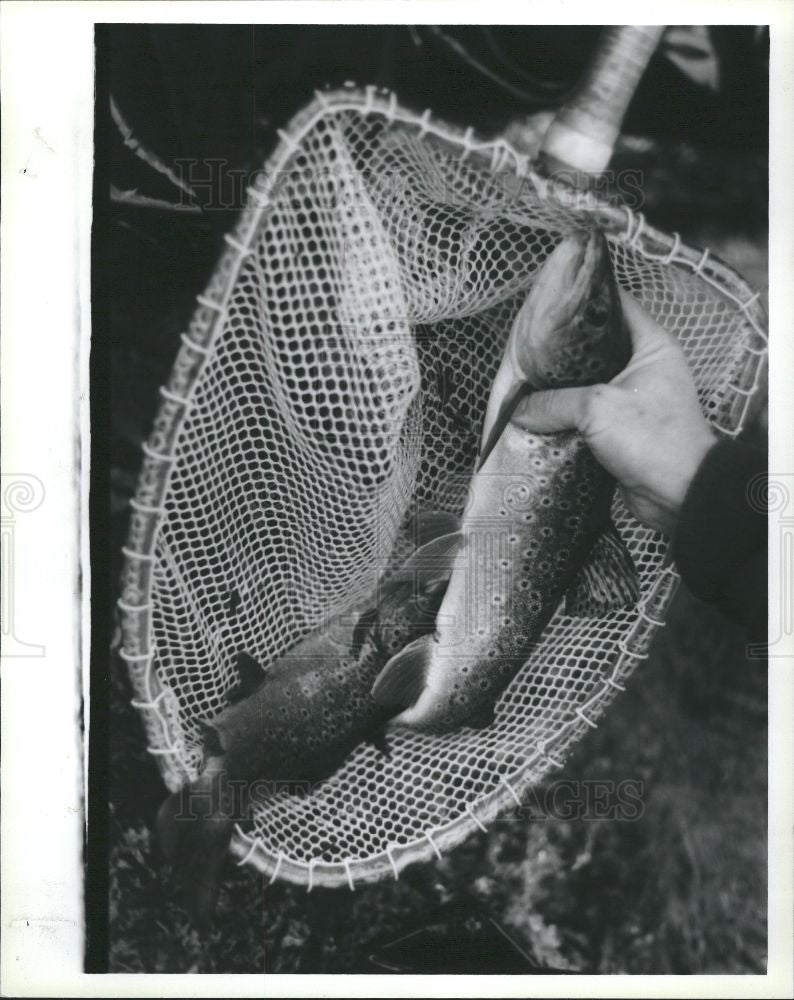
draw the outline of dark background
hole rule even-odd
[[[651,655],[596,732],[582,742],[563,773],[567,779],[642,780],[645,810],[639,822],[504,819],[487,835],[477,835],[443,861],[412,867],[395,883],[337,891],[266,887],[252,871],[230,867],[214,931],[202,938],[189,924],[151,836],[151,822],[165,792],[145,743],[122,662],[105,652],[116,640],[114,610],[130,498],[157,403],[197,293],[203,289],[236,211],[212,209],[194,216],[109,202],[108,185],[176,202],[179,192],[126,149],[106,112],[111,92],[140,142],[164,160],[221,158],[248,172],[260,166],[275,142],[275,131],[309,100],[314,89],[351,81],[393,88],[403,103],[490,135],[564,99],[593,49],[597,27],[430,28],[425,26],[116,26],[98,27],[95,217],[93,255],[92,427],[93,697],[87,873],[89,921],[88,969],[121,972],[383,971],[390,940],[414,933],[400,949],[403,967],[427,971],[531,971],[531,963],[581,972],[763,972],[766,952],[766,681],[764,664],[745,661],[743,634],[683,591]],[[663,57],[655,56],[628,112],[623,134],[643,140],[620,148],[620,165],[642,170],[646,217],[694,244],[710,246],[766,294],[768,40],[763,32],[744,27],[712,29],[722,80],[717,93],[698,86]]]

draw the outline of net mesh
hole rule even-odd
[[[765,344],[761,306],[740,278],[718,261],[644,225],[641,216],[542,180],[505,141],[480,142],[371,90],[320,95],[291,125],[256,185],[187,330],[149,440],[132,515],[122,594],[124,650],[151,746],[170,790],[195,777],[203,764],[197,720],[217,714],[236,679],[235,655],[243,649],[266,666],[333,613],[372,592],[383,568],[411,552],[406,520],[414,508],[462,512],[488,394],[511,324],[543,261],[560,239],[594,214],[607,232],[618,281],[679,338],[692,365],[704,411],[723,433],[738,433],[759,379]],[[395,729],[388,758],[371,745],[360,745],[331,779],[307,797],[276,795],[258,807],[251,831],[235,833],[233,852],[266,872],[311,886],[377,879],[452,846],[520,799],[521,791],[561,764],[569,748],[593,725],[644,655],[676,584],[663,538],[639,525],[615,499],[613,515],[639,569],[640,605],[597,619],[573,619],[557,611],[538,648],[498,701],[493,726],[440,736]]]

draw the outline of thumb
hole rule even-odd
[[[649,352],[653,349],[675,345],[678,350],[678,343],[675,337],[660,325],[640,303],[629,293],[621,288],[620,295],[624,316],[631,336],[634,353],[643,352]]]
[[[533,433],[552,433],[583,428],[586,410],[593,386],[586,386],[534,392],[525,397],[518,403],[511,419],[513,423]]]

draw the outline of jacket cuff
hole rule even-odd
[[[672,545],[675,562],[685,583],[696,596],[711,602],[718,601],[728,593],[746,563],[766,547],[767,529],[766,492],[766,457],[764,453],[734,440],[722,440],[715,444],[707,454],[694,476],[683,502]]]

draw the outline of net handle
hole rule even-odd
[[[613,26],[604,29],[596,51],[575,93],[563,106],[548,129],[541,147],[541,158],[547,170],[563,168],[590,174],[603,172],[609,162],[624,116],[638,84],[667,26]]]

